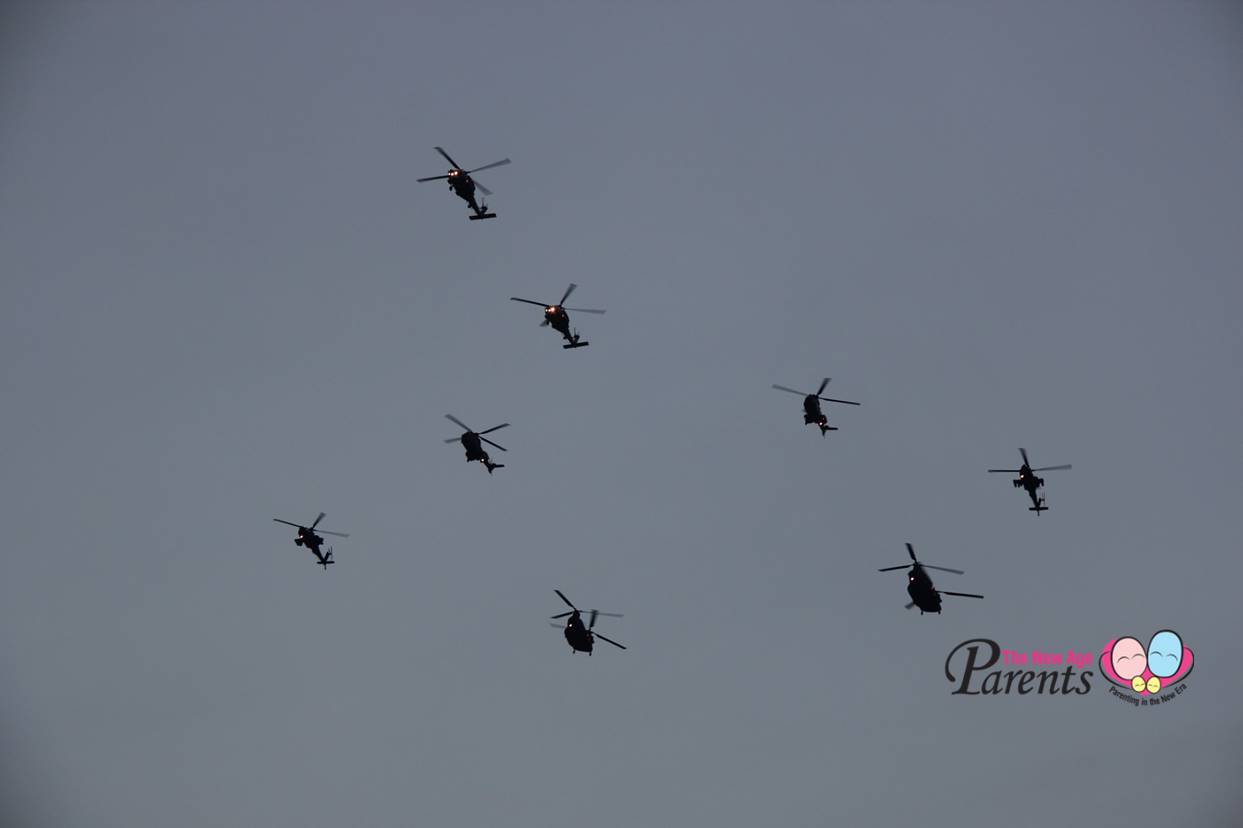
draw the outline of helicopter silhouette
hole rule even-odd
[[[1033,504],[1028,510],[1038,513],[1048,510],[1043,494],[1038,494],[1038,490],[1044,487],[1044,480],[1034,474],[1035,471],[1064,470],[1072,468],[1069,464],[1044,467],[1033,469],[1030,465],[1027,453],[1024,448],[1019,448],[1023,461],[1022,466],[1018,469],[988,469],[989,473],[1018,473],[1018,478],[1012,481],[1015,488],[1025,488]]]
[[[814,424],[819,425],[822,437],[830,430],[839,430],[829,425],[827,417],[821,410],[820,401],[831,402],[859,406],[858,402],[827,398],[820,396],[830,381],[829,377],[825,378],[816,392],[810,394],[777,384],[773,384],[772,388],[803,396],[804,420],[805,424]]]
[[[913,563],[883,568],[877,570],[883,572],[909,568],[907,591],[912,601],[904,606],[908,610],[914,606],[918,606],[922,613],[941,613],[941,601],[940,596],[945,595],[982,599],[983,595],[935,590],[930,577],[925,570],[932,569],[958,574],[966,574],[961,570],[923,564],[916,559],[912,545],[907,543],[906,548]]]
[[[598,638],[622,649],[627,649],[624,645],[612,640],[593,630],[597,616],[604,616],[620,618],[620,614],[601,612],[595,609],[589,610],[590,616],[589,622],[584,626],[581,616],[582,612],[560,591],[555,589],[556,593],[566,605],[570,607],[572,611],[550,616],[553,620],[569,616],[564,628],[564,635],[573,652],[585,652],[590,656],[593,650],[594,639]]]
[[[325,517],[325,513],[321,512],[309,527],[283,520],[274,518],[273,521],[298,528],[297,534],[294,540],[295,546],[304,546],[313,552],[317,559],[317,563],[326,572],[328,566],[334,563],[332,546],[328,548],[326,552],[321,554],[321,547],[325,539],[315,531],[320,521]],[[348,534],[323,530],[317,530],[320,534],[341,537],[348,537]]]
[[[498,464],[491,462],[489,455],[482,447],[481,443],[485,442],[504,452],[505,448],[481,436],[506,427],[510,424],[505,423],[481,432],[475,432],[458,419],[452,415],[446,414],[446,418],[463,428],[465,432],[459,437],[447,439],[443,442],[449,443],[460,441],[465,448],[466,462],[478,461],[484,464],[490,475],[495,469],[505,467],[504,464]]]
[[[472,178],[472,173],[512,163],[509,158],[470,170],[463,169],[440,146],[434,147],[452,166],[446,175],[435,176],[417,179],[418,183],[439,180],[447,180],[449,187],[454,193],[467,202],[474,214],[467,217],[472,220],[495,218],[496,214],[488,211],[487,205],[477,202],[475,196],[476,188],[485,195],[492,195],[491,191]]]
[[[510,297],[512,301],[516,301],[544,307],[544,320],[540,326],[550,326],[561,334],[568,342],[562,347],[568,349],[588,346],[589,342],[581,341],[577,330],[570,332],[568,311],[598,314],[604,314],[605,310],[576,308],[570,309],[563,306],[565,301],[576,288],[577,284],[571,283],[563,295],[559,303],[551,304],[515,297]]]

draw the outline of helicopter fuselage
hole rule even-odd
[[[930,578],[921,566],[915,565],[908,574],[908,582],[907,591],[913,603],[924,613],[941,613],[941,596],[934,587]]]
[[[568,338],[569,336],[569,319],[568,314],[563,307],[557,306],[547,306],[544,313],[545,320],[553,329],[561,333]]]
[[[459,438],[465,449],[466,462],[479,462],[487,468],[490,474],[497,468],[504,468],[503,464],[497,464],[492,462],[489,455],[482,447],[481,437],[475,432],[466,432]]]
[[[1034,507],[1043,507],[1043,498],[1039,497],[1038,490],[1044,486],[1044,480],[1034,474],[1030,467],[1026,463],[1020,468],[1018,478],[1012,481],[1015,488],[1023,488],[1028,494],[1033,503]]]
[[[298,533],[294,541],[295,545],[299,546],[303,546],[317,553],[320,547],[324,541],[324,537],[318,535],[311,530],[303,528],[299,528]]]
[[[467,462],[473,462],[477,461],[486,463],[490,459],[488,453],[482,449],[482,443],[478,434],[471,432],[467,432],[461,436],[461,442],[465,449]]]
[[[803,403],[805,424],[814,424],[820,427],[823,436],[827,430],[832,430],[828,425],[827,417],[823,412],[821,408],[820,401],[817,395],[812,394],[806,396]]]
[[[590,630],[586,629],[581,620],[580,616],[576,613],[569,618],[564,629],[564,635],[569,645],[574,651],[592,653],[594,646],[594,636]]]
[[[328,566],[334,563],[331,546],[326,553],[320,551],[324,541],[323,537],[317,534],[312,530],[300,527],[294,541],[295,546],[305,547],[315,555],[317,564],[326,571]]]
[[[474,202],[475,184],[469,175],[459,170],[450,170],[447,179],[449,187],[453,190],[455,194],[469,202]]]
[[[817,424],[823,426],[827,424],[827,417],[823,414],[818,397],[815,395],[809,395],[804,399],[803,408],[804,406],[805,424]]]
[[[470,175],[460,170],[450,170],[447,181],[449,186],[455,194],[467,202],[472,211],[479,217],[483,217],[487,215],[486,207],[478,203],[475,196],[476,185]]]
[[[571,333],[568,314],[562,306],[547,306],[544,312],[545,322],[562,335],[569,344],[565,348],[579,344],[579,336],[575,333]]]

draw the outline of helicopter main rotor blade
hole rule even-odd
[[[988,469],[987,471],[990,473],[1019,473],[1020,469]]]
[[[602,309],[567,308],[562,309],[568,312],[572,311],[576,313],[582,313],[603,314],[607,312]]]
[[[463,422],[452,415],[446,413],[445,417],[456,424],[462,428],[467,432],[472,432],[471,428],[463,423]]]
[[[298,524],[294,523],[280,519],[276,519],[272,519],[276,522],[291,526],[299,529],[303,529],[308,528]]]
[[[333,531],[323,530],[316,530],[319,534],[340,537],[349,537],[348,533],[342,533]]]
[[[823,393],[830,381],[830,378],[824,378],[819,388],[816,393],[817,397],[818,396]]]
[[[831,398],[827,398],[820,396],[816,397],[823,401],[845,404],[853,405],[858,406],[862,403],[857,402]]]
[[[576,288],[578,286],[574,283],[570,283],[567,289],[563,295],[561,299],[557,304],[558,306],[562,306],[566,300]]]
[[[446,438],[443,442],[448,443],[460,442],[461,438],[460,436],[458,437]]]
[[[1063,465],[1058,465],[1046,467],[1041,467],[1032,469],[1033,472],[1039,471],[1060,470],[1067,470],[1073,467],[1069,464],[1065,464]]]
[[[511,160],[508,158],[466,171],[468,174],[510,164]]]
[[[943,591],[938,590],[938,594],[943,595],[950,595],[960,597],[968,597],[980,599],[984,599],[984,596],[977,594],[970,594],[957,592]]]
[[[578,611],[571,601],[558,589],[554,589],[554,592],[560,597],[562,601],[574,611]]]
[[[416,179],[417,183],[421,183],[438,180],[443,180],[449,178],[449,175],[440,175],[438,176],[428,177]]]
[[[502,451],[508,451],[504,447],[484,437],[478,438],[483,442],[487,443],[492,446]]]
[[[510,297],[511,300],[540,306],[546,308],[551,306],[546,303],[538,302],[533,300],[525,299],[517,297]]]
[[[451,164],[454,169],[461,170],[461,166],[451,158],[443,148],[436,146],[435,150],[439,153]]]
[[[478,433],[481,435],[491,433],[495,431],[509,426],[509,423],[505,423]]]
[[[1023,459],[1023,464],[1030,466],[1030,462],[1025,448],[1020,447],[1019,450]]]
[[[592,632],[593,636],[600,639],[605,641],[610,644],[621,649],[627,649],[624,645],[612,640],[601,634]]]
[[[879,572],[883,572],[896,570],[903,569],[908,569],[913,565],[908,564],[904,565],[900,565],[894,566],[878,569]]]
[[[573,610],[569,612],[564,612],[560,614],[549,617],[553,620],[567,617],[573,614]],[[553,626],[559,626],[558,624]]]
[[[958,574],[965,574],[965,571],[940,566],[925,564],[921,564],[922,568],[936,570]]]
[[[492,191],[484,186],[481,182],[472,178],[477,189],[487,196],[493,195]]]
[[[598,615],[598,611],[594,609],[590,611],[590,620],[588,624],[588,628],[589,630],[593,629]]]
[[[806,392],[799,391],[782,385],[774,384],[771,386],[775,389],[784,391],[795,394],[801,396],[807,396]]]
[[[319,523],[327,514],[323,512],[320,512],[314,522],[308,527],[313,531]]]
[[[905,544],[909,555],[912,561],[917,561],[913,548],[912,544],[908,542]]]

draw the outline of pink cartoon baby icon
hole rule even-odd
[[[1116,675],[1120,678],[1131,682],[1132,688],[1135,692],[1143,692],[1147,685],[1142,675],[1147,667],[1146,647],[1133,637],[1123,637],[1115,641],[1112,648],[1110,659],[1111,665]]]

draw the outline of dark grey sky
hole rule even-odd
[[[1085,819],[1134,827],[1236,823],[1243,748],[1239,648],[1240,288],[1243,206],[1240,10],[1232,3],[140,3],[7,3],[0,13],[0,346],[6,440],[0,483],[8,552],[0,585],[0,804],[7,824],[74,826],[747,826],[1042,825]],[[1180,631],[1199,657],[1186,694],[1164,709],[1135,710],[1108,697],[1100,677],[1086,698],[953,698],[940,670],[954,644],[981,635],[1018,649],[1091,648],[1168,626]],[[927,561],[966,569],[938,585],[987,594],[932,618],[903,612],[902,576],[874,569],[901,562],[908,539]],[[574,658],[543,618],[559,610],[554,586],[582,604],[626,613],[601,629],[632,649]],[[510,156],[514,165],[485,174],[499,220],[475,224],[442,185],[413,182],[444,171],[437,143],[471,166]],[[568,353],[512,295],[555,298],[573,280],[577,303],[610,313],[578,320],[592,347]],[[446,410],[481,428],[508,420],[506,468],[491,476],[463,462]],[[992,467],[1013,463],[1022,444],[1039,464],[1074,463],[1048,476],[1051,512],[1037,519]],[[310,519],[323,508],[327,527],[352,532],[326,576],[271,518]],[[828,374],[832,394],[865,403],[829,411],[842,430],[821,441],[774,382],[808,388]]]

